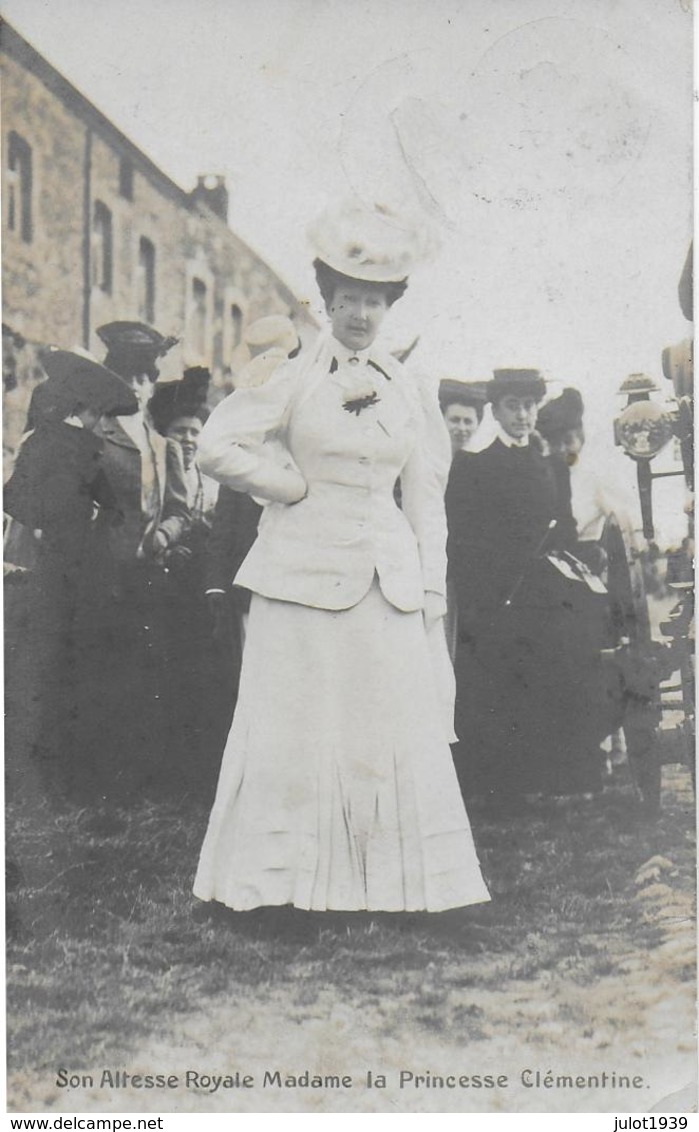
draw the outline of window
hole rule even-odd
[[[96,201],[94,206],[91,261],[92,265],[92,284],[106,293],[112,294],[113,252],[112,216],[110,211],[102,201]]]
[[[17,216],[19,209],[19,180],[18,171],[8,167],[6,175],[6,192],[8,203],[8,213],[7,220],[9,231],[15,231],[18,225]]]
[[[9,136],[7,189],[8,203],[8,230],[19,232],[24,242],[31,242],[33,233],[32,224],[32,150],[26,140],[12,130]]]
[[[122,197],[129,200],[133,200],[133,165],[128,159],[121,157],[119,165],[119,192]]]
[[[151,323],[155,322],[155,248],[151,241],[145,237],[141,237],[139,243],[139,254],[137,279],[138,291],[138,315],[141,320]]]
[[[220,326],[220,360],[224,367],[233,370],[243,363],[243,357],[244,351],[239,350],[244,340],[244,331],[247,323],[248,309],[245,295],[237,287],[230,285],[225,287],[222,298]],[[209,320],[214,316],[209,301]]]
[[[243,316],[241,308],[236,304],[232,304],[230,308],[230,332],[231,352],[239,346],[242,340]]]
[[[200,279],[195,276],[192,280],[191,307],[191,345],[196,355],[201,358],[206,357],[207,347],[207,285]]]

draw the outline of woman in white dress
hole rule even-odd
[[[443,498],[451,451],[434,387],[414,376],[373,342],[389,306],[403,293],[415,246],[403,231],[387,224],[385,214],[358,217],[350,210],[316,228],[316,272],[331,324],[307,352],[280,367],[264,386],[236,391],[214,410],[200,437],[201,468],[214,479],[265,502],[258,537],[235,579],[253,593],[238,700],[194,887],[195,895],[240,910],[287,904],[310,910],[438,911],[488,900],[451,758],[453,698],[442,620],[445,609],[446,529]],[[401,486],[402,510],[395,502],[396,479]]]

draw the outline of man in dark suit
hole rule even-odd
[[[599,785],[599,766],[589,757],[589,736],[581,720],[586,706],[577,691],[597,694],[599,640],[581,624],[595,601],[584,581],[576,585],[565,573],[578,570],[573,559],[560,560],[555,553],[575,549],[575,527],[571,512],[569,488],[532,438],[546,385],[538,370],[497,370],[487,390],[498,432],[491,446],[478,453],[458,453],[453,461],[447,494],[449,573],[457,595],[459,631],[456,659],[457,697],[456,728],[460,741],[454,754],[464,794],[485,794],[506,804],[526,793],[571,793],[589,790]]]

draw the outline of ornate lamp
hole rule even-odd
[[[681,441],[686,440],[687,421],[677,407],[671,408],[651,398],[653,394],[661,393],[660,386],[652,377],[641,373],[628,375],[621,385],[618,393],[628,398],[626,406],[614,421],[615,441],[636,464],[644,536],[649,540],[654,538],[652,506],[652,479],[686,474],[686,469],[664,472],[652,472],[651,461],[666,446],[673,436],[679,436]]]

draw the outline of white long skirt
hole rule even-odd
[[[288,903],[307,910],[439,911],[489,900],[454,770],[421,612],[403,613],[388,604],[375,581],[368,595],[353,608],[335,613],[253,595],[237,707],[224,755],[217,791],[200,859],[193,893],[203,900],[217,900],[236,910]]]

